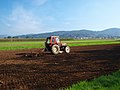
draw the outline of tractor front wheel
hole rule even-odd
[[[65,52],[68,53],[70,53],[70,47],[68,46],[65,47]]]
[[[53,45],[51,49],[51,52],[56,55],[57,54],[59,54],[60,50],[59,46],[57,45]]]

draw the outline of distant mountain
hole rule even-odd
[[[9,37],[7,35],[0,35],[0,39],[1,38]]]
[[[109,28],[111,29],[102,30],[104,31],[99,31],[85,30],[80,30],[66,31],[61,31],[46,33],[36,34],[32,34],[22,35],[16,36],[14,37],[21,38],[45,38],[52,35],[56,36],[60,36],[62,38],[107,38],[120,37],[120,28]]]
[[[110,28],[112,29],[107,29],[103,31],[102,31],[99,33],[107,35],[112,36],[120,36],[120,29],[118,28]]]

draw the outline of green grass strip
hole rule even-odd
[[[0,42],[0,50],[14,50],[27,49],[40,48],[44,48],[44,41],[13,41],[9,42]],[[120,44],[120,40],[110,39],[105,39],[99,40],[95,39],[93,40],[73,40],[63,41],[61,42],[66,43],[70,46],[83,46],[94,45],[98,45],[113,44]]]
[[[91,81],[81,81],[80,83],[74,84],[71,86],[65,89],[59,89],[62,90],[120,90],[120,70],[110,75],[102,76]]]

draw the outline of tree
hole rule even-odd
[[[13,38],[10,36],[6,37],[9,38]]]

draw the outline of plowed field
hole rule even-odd
[[[16,55],[17,54],[22,53],[37,52],[41,49],[21,50],[1,51],[0,52],[0,90],[56,90],[62,87],[67,87],[82,80],[91,80],[91,79],[99,77],[99,76],[109,74],[120,69],[120,45],[99,45],[97,46],[93,46],[75,47],[71,47],[71,52],[72,53],[68,54],[63,53],[58,55],[53,55],[49,53],[41,54],[40,57],[27,57]]]

